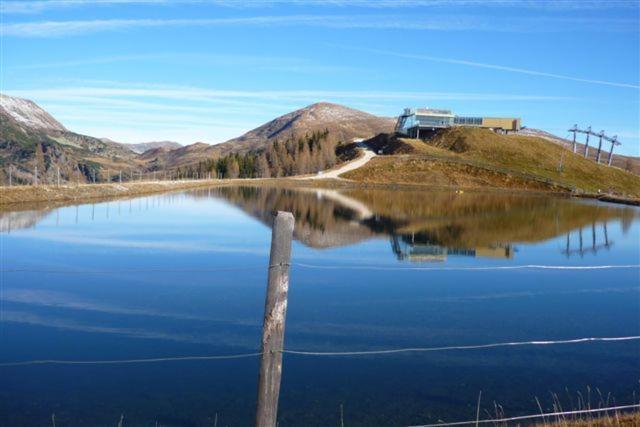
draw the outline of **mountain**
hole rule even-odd
[[[174,169],[196,163],[207,158],[214,158],[219,156],[214,149],[215,146],[200,142],[173,149],[166,147],[162,147],[150,149],[139,155],[138,159],[146,163],[146,167],[150,170],[155,170]]]
[[[62,181],[86,182],[92,180],[94,176],[99,180],[107,179],[106,170],[110,170],[112,175],[119,169],[139,168],[140,164],[136,159],[136,153],[116,143],[102,141],[96,138],[75,133],[68,130],[48,113],[32,101],[0,94],[0,155],[3,172],[0,176],[0,180],[7,182],[10,170],[13,182],[34,183],[34,175],[37,167],[39,182],[56,182],[58,170]]]
[[[129,144],[125,143],[118,143],[124,147],[138,154],[144,153],[147,151],[160,148],[165,148],[169,150],[177,149],[183,146],[181,144],[173,141],[154,141],[150,142],[134,143]],[[108,138],[99,138],[105,142],[111,142],[116,143]]]
[[[328,131],[328,142],[350,142],[355,138],[368,138],[383,132],[392,132],[396,119],[377,116],[341,105],[325,102],[313,104],[278,117],[238,137],[216,145],[209,145],[198,143],[168,151],[160,150],[144,154],[145,161],[150,162],[149,167],[154,169],[164,167],[171,169],[193,165],[203,160],[220,158],[232,154],[258,153],[266,151],[273,142],[277,140],[298,139],[316,132]]]
[[[384,132],[392,132],[395,124],[395,118],[377,116],[341,105],[325,102],[319,102],[276,118],[248,132],[241,136],[215,146],[215,150],[222,155],[233,153],[242,153],[258,151],[265,149],[269,143],[277,140],[296,139],[316,131],[328,130],[331,139],[335,141],[350,142],[355,138],[369,138]]]
[[[56,120],[47,112],[32,101],[20,98],[12,97],[0,93],[0,110],[4,115],[8,115],[21,125],[31,129],[46,130],[65,132],[68,130]]]

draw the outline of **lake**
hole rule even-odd
[[[295,223],[285,349],[318,352],[359,351],[640,335],[640,209],[584,200],[531,195],[358,189],[345,191],[239,187],[225,187],[65,207],[41,206],[36,209],[1,213],[0,363],[51,359],[89,361],[242,354],[259,351],[271,234],[270,219],[274,209],[294,212]],[[341,405],[345,426],[395,426],[475,419],[479,394],[482,418],[540,413],[537,400],[546,409],[637,403],[640,392],[640,340],[354,356],[284,355],[279,426],[340,426]],[[53,412],[58,426],[85,425],[116,426],[122,415],[125,426],[214,426],[250,426],[254,421],[259,358],[119,364],[0,366],[0,426],[50,425]],[[550,267],[637,266],[605,269],[502,268],[533,265]]]

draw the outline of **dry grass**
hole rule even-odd
[[[492,187],[503,188],[548,189],[594,193],[602,192],[636,198],[640,197],[640,177],[615,167],[608,167],[585,158],[543,138],[499,135],[485,129],[463,128],[452,128],[443,131],[428,142],[406,139],[401,139],[387,145],[394,154],[376,159],[360,169],[346,174],[345,178],[363,182],[385,182],[420,183],[435,186],[450,186],[472,188]]]
[[[95,199],[102,199],[125,198],[141,195],[161,193],[180,190],[214,186],[235,185],[248,181],[246,180],[193,180],[191,181],[151,181],[129,182],[118,184],[113,183],[97,184],[78,184],[25,186],[0,187],[0,206],[9,207],[15,204],[25,204],[37,202],[80,202]]]
[[[594,417],[587,419],[571,419],[541,423],[535,425],[539,427],[616,427],[620,426],[627,427],[636,427],[640,426],[640,412],[636,412],[631,414],[616,414],[599,417]]]

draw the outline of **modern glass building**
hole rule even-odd
[[[396,132],[414,138],[427,137],[438,129],[456,126],[467,126],[487,128],[501,133],[516,132],[521,128],[520,118],[504,118],[474,117],[456,116],[449,110],[425,108],[405,108],[402,114],[400,115],[396,124]]]

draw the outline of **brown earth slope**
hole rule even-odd
[[[485,129],[467,128],[451,128],[442,131],[429,141],[391,138],[373,141],[377,150],[381,149],[390,154],[377,157],[362,168],[344,175],[344,178],[366,182],[417,183],[434,186],[521,188],[594,193],[598,192],[638,198],[640,194],[640,176],[625,171],[619,168],[598,164],[545,139],[518,135],[499,135]]]

